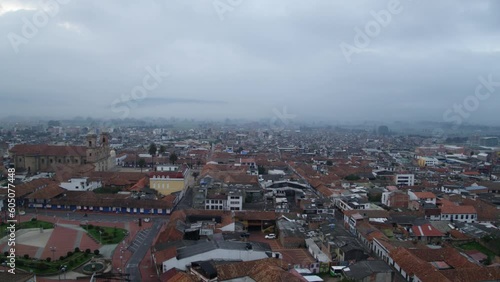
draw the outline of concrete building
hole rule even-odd
[[[395,177],[395,184],[398,186],[414,186],[415,182],[415,179],[414,174],[396,174]]]
[[[418,165],[421,167],[433,166],[437,166],[439,164],[439,160],[437,158],[429,157],[419,157],[417,160]]]
[[[98,188],[102,187],[102,183],[99,181],[90,181],[88,177],[83,177],[81,178],[74,178],[70,179],[66,182],[61,182],[59,186],[67,190],[72,191],[91,191]]]
[[[227,241],[196,241],[195,244],[175,249],[171,257],[167,257],[162,263],[162,269],[164,273],[172,268],[176,268],[182,270],[187,270],[186,266],[191,264],[193,262],[205,260],[209,258],[216,260],[241,261],[250,261],[274,257],[281,257],[281,254],[277,253],[273,253],[269,245],[265,243],[251,242]]]
[[[479,140],[479,144],[480,146],[491,147],[495,147],[499,145],[498,138],[499,137],[481,137]]]

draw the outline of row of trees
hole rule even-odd
[[[154,158],[157,154],[158,151],[159,155],[163,155],[166,151],[166,147],[164,145],[160,145],[159,150],[157,147],[155,143],[151,143],[149,147],[148,152],[152,157],[152,168],[154,165]],[[174,153],[169,154],[169,159],[172,164],[176,164],[174,163],[178,160],[178,156]],[[142,172],[142,168],[146,166],[146,160],[142,158],[140,160],[139,158],[137,165],[141,168],[141,172]]]

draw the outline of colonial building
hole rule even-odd
[[[150,187],[158,192],[163,195],[168,195],[177,192],[184,191],[187,187],[188,180],[189,174],[189,169],[186,167],[179,171],[157,171],[149,173],[149,177]]]
[[[64,146],[41,144],[20,144],[16,145],[10,150],[16,170],[25,170],[29,173],[40,172],[54,172],[54,165],[61,164],[73,165],[90,164],[94,165],[96,171],[106,171],[112,169],[115,163],[115,152],[109,148],[109,133],[101,133],[99,144],[96,134],[91,134],[86,137],[86,146]]]

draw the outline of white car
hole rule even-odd
[[[276,239],[276,235],[272,233],[271,233],[267,235],[266,234],[265,239]]]
[[[149,218],[144,218],[144,222],[148,223],[149,222],[152,220]]]

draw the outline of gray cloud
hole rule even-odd
[[[244,1],[221,20],[213,6],[213,1],[72,1],[59,7],[59,12],[26,44],[20,44],[18,55],[14,52],[7,36],[12,32],[22,35],[23,18],[32,19],[39,1],[16,1],[4,0],[0,14],[0,99],[6,106],[0,115],[13,115],[23,109],[37,115],[89,115],[117,118],[116,114],[109,110],[111,102],[142,82],[146,67],[158,65],[172,75],[149,93],[149,98],[130,111],[133,117],[149,116],[156,112],[158,116],[251,118],[272,117],[274,108],[287,107],[289,113],[297,115],[297,119],[320,118],[327,120],[442,120],[443,111],[474,93],[478,76],[492,74],[500,81],[500,18],[500,3],[496,1],[400,1],[403,11],[372,40],[365,52],[353,55],[349,65],[338,45],[343,42],[353,44],[356,27],[362,28],[373,18],[370,12],[386,9],[389,1],[305,1],[291,0],[269,1]],[[469,121],[476,122],[490,121],[500,104],[499,89],[472,114]]]

